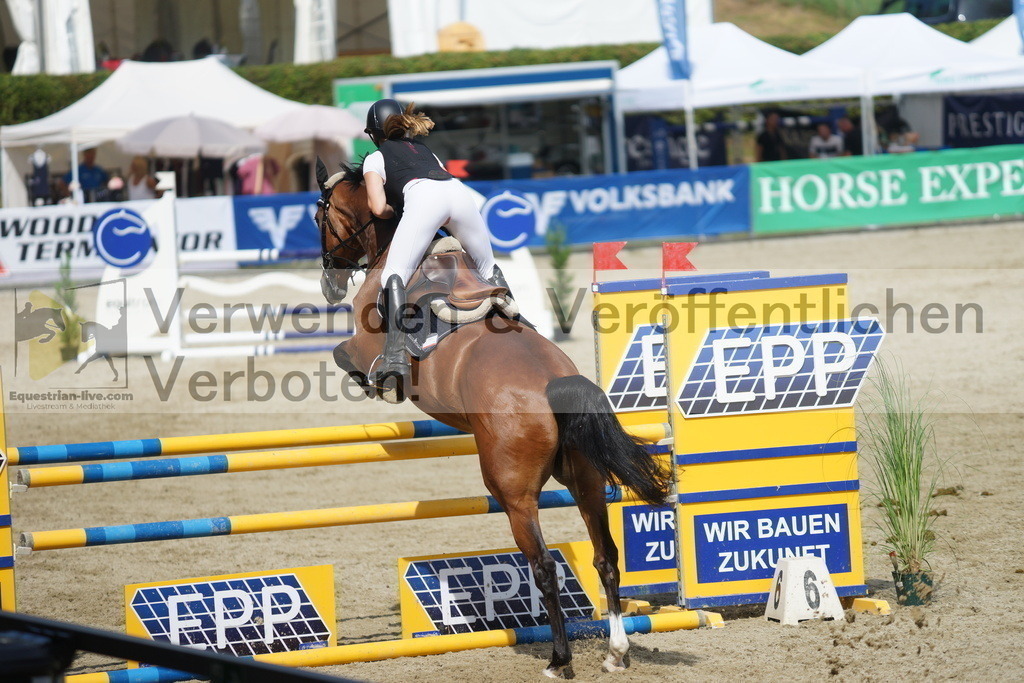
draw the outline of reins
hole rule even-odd
[[[318,225],[321,241],[322,269],[326,271],[335,268],[335,261],[341,260],[349,269],[358,270],[367,270],[375,265],[383,253],[387,250],[389,243],[380,245],[373,258],[369,258],[368,251],[363,244],[359,244],[368,255],[365,265],[344,256],[336,255],[337,251],[343,248],[351,248],[353,239],[359,242],[358,238],[370,227],[375,224],[375,217],[371,214],[364,224],[345,238],[341,237],[329,219],[330,203],[330,196],[333,192],[334,187],[324,190],[321,196],[317,201],[317,205],[322,209],[321,219]],[[327,233],[328,229],[338,243],[331,249],[327,249]]]

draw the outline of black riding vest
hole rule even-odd
[[[408,183],[416,179],[449,180],[454,177],[441,167],[434,155],[426,145],[416,140],[401,139],[383,141],[379,148],[384,160],[386,179],[384,187],[388,202],[397,212],[401,211],[404,204],[403,190]]]

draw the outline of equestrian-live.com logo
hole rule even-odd
[[[79,286],[66,283],[55,288],[52,295],[39,290],[15,290],[15,311],[14,315],[15,347],[14,376],[29,376],[36,384],[34,388],[118,388],[127,386],[127,365],[126,361],[127,331],[126,309],[124,305],[125,284],[123,280]],[[120,288],[122,306],[111,316],[112,321],[101,322],[85,318],[77,312],[84,309],[82,299],[93,297],[98,287]]]

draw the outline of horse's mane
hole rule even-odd
[[[363,167],[362,160],[357,164],[352,164],[345,162],[340,163],[343,173],[342,181],[347,182],[353,189],[357,189],[364,183]]]

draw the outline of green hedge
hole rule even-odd
[[[434,54],[403,58],[380,55],[340,58],[330,62],[308,65],[281,64],[238,68],[240,75],[271,92],[300,102],[331,104],[331,84],[334,79],[394,74],[601,60],[617,60],[623,68],[657,47],[651,43],[633,44],[566,48],[546,50],[522,49],[500,52]],[[41,118],[72,104],[101,83],[108,74],[94,73],[69,76],[20,76],[0,75],[0,125],[8,125]],[[800,35],[768,37],[765,41],[800,55],[831,37],[827,32]],[[939,25],[938,29],[959,39],[970,40],[993,27],[999,20]]]

